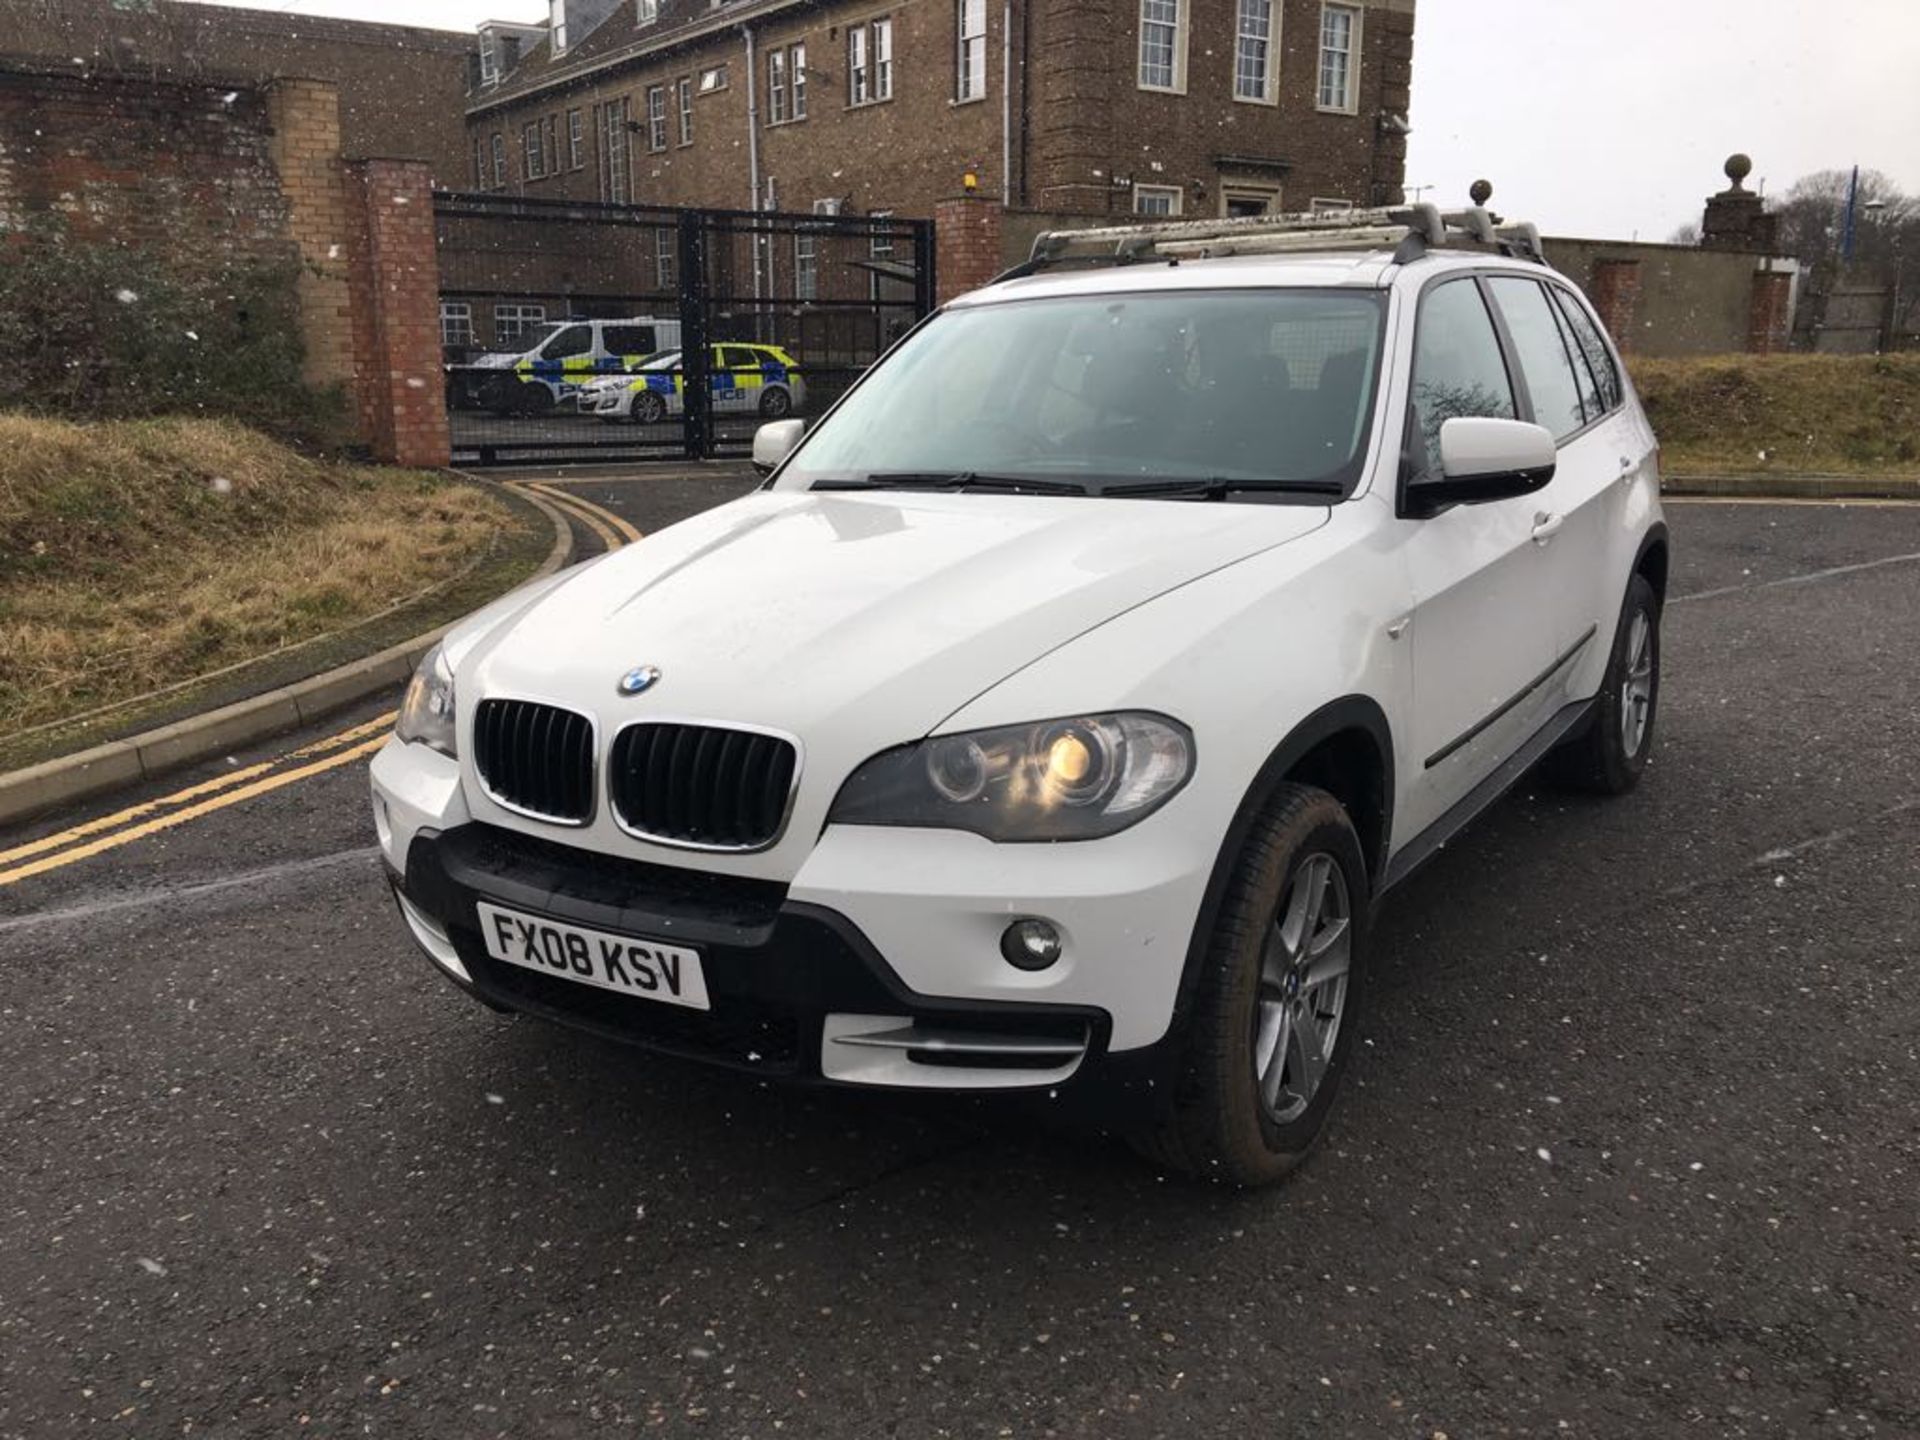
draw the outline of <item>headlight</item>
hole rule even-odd
[[[450,757],[456,756],[454,677],[441,646],[436,645],[421,662],[408,686],[399,711],[394,733],[404,742],[420,742]]]
[[[1057,841],[1095,838],[1120,831],[1153,813],[1183,786],[1194,769],[1194,746],[1189,730],[1168,718],[1141,712],[1071,718],[942,736],[884,752],[860,766],[842,787],[828,818],[833,823],[968,829],[995,841]]]

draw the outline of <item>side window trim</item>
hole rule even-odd
[[[1492,326],[1514,406],[1515,418],[1532,420],[1532,402],[1516,360],[1515,351],[1505,323],[1480,273],[1470,271],[1442,274],[1423,283],[1415,296],[1415,312],[1407,377],[1408,381],[1400,456],[1394,498],[1396,515],[1404,515],[1406,488],[1418,473],[1415,454],[1425,446],[1415,443],[1420,426],[1416,398],[1418,376],[1413,372],[1419,356],[1421,326],[1426,318],[1428,297],[1449,284],[1472,284]]]
[[[1584,348],[1579,342],[1563,309],[1552,296],[1552,286],[1543,285],[1548,310],[1553,317],[1576,382],[1576,396],[1582,412],[1582,431],[1606,417],[1607,408]],[[1589,398],[1595,403],[1590,409]],[[1582,387],[1583,378],[1587,388]]]
[[[1604,383],[1601,375],[1594,373],[1593,378],[1602,403],[1602,416],[1610,415],[1624,406],[1625,394],[1621,362],[1610,338],[1586,308],[1581,298],[1569,285],[1548,281],[1547,288],[1554,297],[1570,330],[1575,331],[1575,341],[1579,343],[1576,322],[1583,322],[1599,346],[1600,357],[1606,362],[1610,384]],[[1584,355],[1585,344],[1578,344]],[[1587,356],[1590,371],[1592,357]]]

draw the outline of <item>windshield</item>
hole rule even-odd
[[[779,488],[854,483],[892,476],[985,475],[1073,481],[1090,490],[1154,479],[1345,490],[1364,459],[1382,331],[1383,293],[1374,291],[1290,290],[1133,293],[1021,301],[954,310],[937,317],[874,371],[803,445],[780,477]]]

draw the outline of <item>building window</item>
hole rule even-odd
[[[1221,187],[1221,212],[1224,217],[1232,218],[1267,215],[1280,212],[1281,192],[1280,187],[1253,183],[1227,183]]]
[[[691,77],[684,77],[677,82],[678,118],[678,143],[682,146],[692,145],[693,137],[693,83]]]
[[[515,343],[546,324],[545,306],[516,303],[499,303],[494,308],[496,344]]]
[[[1355,70],[1359,49],[1361,21],[1359,8],[1346,5],[1324,4],[1321,13],[1317,104],[1319,109],[1351,113],[1355,112]]]
[[[568,47],[568,30],[566,16],[566,0],[550,0],[550,20],[551,52],[556,56],[565,52]]]
[[[817,235],[811,231],[803,230],[796,233],[794,239],[795,297],[803,302],[817,299],[818,284]]]
[[[556,176],[562,171],[558,145],[558,116],[548,115],[541,121],[542,133],[542,143],[545,169],[549,176]]]
[[[1311,214],[1334,214],[1350,212],[1354,208],[1351,200],[1323,197],[1311,197],[1309,202]]]
[[[780,124],[790,119],[790,101],[787,73],[787,56],[784,50],[775,48],[768,53],[768,108],[769,124]]]
[[[1168,217],[1181,215],[1182,191],[1178,186],[1135,185],[1133,192],[1133,205],[1134,213],[1147,216],[1159,216]]]
[[[1271,104],[1277,99],[1273,63],[1275,52],[1273,41],[1274,0],[1237,0],[1234,95],[1237,100]]]
[[[525,178],[530,181],[543,178],[545,173],[544,161],[541,149],[539,122],[532,122],[523,126],[523,163]]]
[[[472,311],[468,302],[442,300],[440,304],[440,324],[442,345],[449,347],[464,347],[473,344]]]
[[[876,210],[869,213],[872,224],[869,241],[869,259],[877,261],[889,260],[895,254],[895,232],[892,225],[893,212],[889,210]],[[869,298],[878,303],[883,297],[882,288],[886,278],[879,269],[869,270]]]
[[[476,137],[473,146],[473,183],[476,190],[485,190],[488,186],[488,163],[486,142],[481,137]]]
[[[577,171],[584,167],[584,127],[582,111],[577,108],[567,110],[568,156],[568,169]]]
[[[725,64],[700,71],[698,83],[698,93],[705,94],[725,90],[729,84],[728,68]]]
[[[669,230],[657,230],[656,235],[656,289],[663,293],[670,293],[676,288],[676,232]]]
[[[1187,18],[1187,0],[1140,0],[1140,26],[1138,88],[1184,92]]]
[[[599,178],[600,199],[610,203],[626,203],[629,191],[628,127],[631,117],[630,99],[624,98],[598,106]]]
[[[641,26],[651,25],[656,22],[659,16],[659,0],[636,0],[636,23]]]
[[[806,92],[806,47],[803,42],[790,47],[789,64],[792,92],[792,119],[803,120],[807,117]]]
[[[496,131],[491,137],[491,153],[494,189],[505,189],[507,185],[507,150],[504,136]]]
[[[956,19],[956,78],[955,99],[962,102],[982,98],[987,94],[987,59],[986,0],[957,0]]]
[[[881,19],[849,28],[849,104],[855,106],[887,100],[892,97],[892,27],[890,19]]]
[[[480,40],[480,79],[483,87],[491,87],[497,84],[500,77],[499,66],[499,55],[496,37],[490,33],[483,33]]]
[[[664,150],[667,145],[666,94],[664,86],[651,86],[647,92],[647,116],[649,149],[656,152]]]

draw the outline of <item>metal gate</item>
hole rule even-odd
[[[542,200],[442,192],[435,201],[441,293],[441,334],[455,463],[478,466],[745,456],[756,426],[770,419],[815,417],[838,398],[884,349],[934,307],[932,223],[885,216],[703,210]]]

